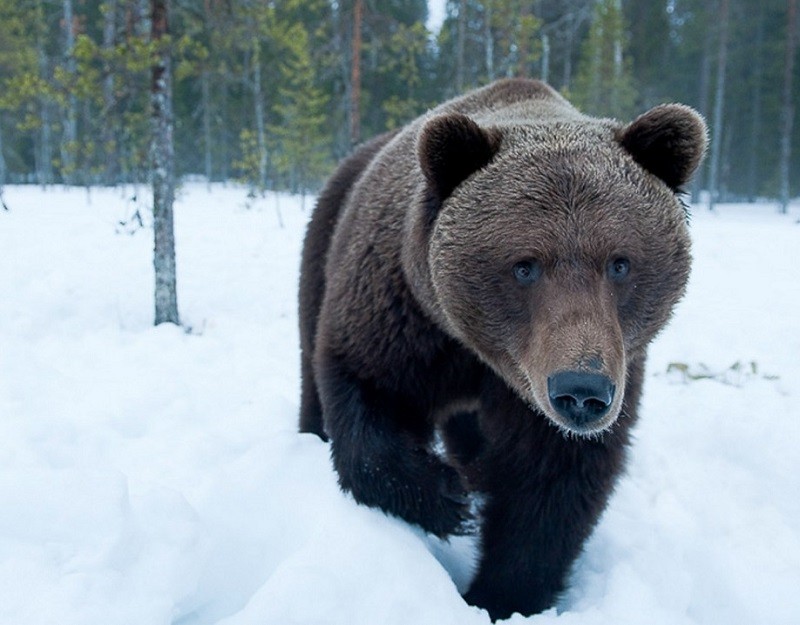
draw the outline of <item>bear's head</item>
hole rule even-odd
[[[575,116],[540,124],[509,121],[482,125],[462,114],[450,113],[430,118],[419,133],[418,152],[427,194],[411,227],[416,240],[416,276],[428,310],[448,331],[494,369],[521,397],[566,432],[587,436],[610,428],[622,411],[629,363],[645,355],[646,346],[667,321],[686,287],[691,260],[685,208],[677,195],[702,160],[706,144],[706,128],[701,116],[683,105],[663,105],[650,110],[626,126],[611,121]]]

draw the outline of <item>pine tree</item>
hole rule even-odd
[[[408,120],[430,104],[427,76],[431,66],[428,33],[422,21],[426,13],[425,3],[418,0],[393,0],[382,3],[364,3],[360,81],[360,137],[364,139],[375,135]]]
[[[287,177],[291,191],[300,191],[304,197],[330,169],[329,151],[330,137],[326,132],[327,128],[325,111],[330,99],[317,85],[309,48],[309,34],[301,23],[280,27],[284,35],[285,49],[279,56],[282,60],[280,67],[281,85],[278,90],[280,98],[273,110],[278,123],[268,128],[275,138],[275,165],[278,172]]]
[[[531,11],[530,2],[525,0],[492,0],[483,2],[483,19],[488,21],[492,39],[492,46],[495,57],[492,64],[497,76],[516,76],[527,77],[532,75],[533,64],[539,57],[541,52],[538,37],[541,22]]]
[[[417,22],[412,25],[400,24],[387,43],[387,61],[381,68],[387,82],[399,80],[402,90],[390,93],[382,102],[382,108],[385,115],[385,129],[394,129],[414,118],[424,110],[425,102],[420,100],[420,88],[422,84],[423,72],[422,64],[427,47],[428,33],[423,24]]]
[[[21,161],[14,143],[14,135],[25,137],[38,130],[42,122],[39,112],[39,103],[45,86],[39,77],[35,42],[32,34],[34,12],[22,10],[14,0],[0,0],[0,108],[3,112],[3,125],[0,130],[3,134],[1,161],[3,166],[2,182],[6,183],[9,169],[15,166],[22,168],[31,166]]]
[[[241,180],[249,184],[251,195],[264,192],[269,186],[268,178],[270,163],[267,129],[268,123],[267,114],[277,92],[278,83],[275,79],[274,47],[279,31],[276,25],[276,9],[273,3],[267,3],[256,0],[243,0],[238,10],[233,15],[235,21],[231,33],[231,45],[243,62],[229,68],[237,71],[245,89],[242,112],[245,122],[236,122],[239,132],[239,148],[240,158],[233,164],[239,171]]]
[[[319,185],[328,165],[351,149],[351,121],[362,139],[399,125],[456,92],[458,79],[466,90],[502,76],[521,75],[547,78],[589,113],[626,118],[638,110],[669,100],[686,102],[707,115],[717,136],[705,172],[715,163],[714,185],[724,197],[788,197],[792,180],[800,179],[799,125],[787,125],[789,107],[800,95],[797,66],[787,72],[787,0],[764,0],[758,3],[729,0],[727,67],[723,94],[716,98],[722,0],[663,0],[653,3],[608,0],[447,0],[447,15],[435,43],[425,29],[426,0],[280,0],[204,0],[200,2],[173,2],[172,24],[182,37],[173,40],[176,175],[203,173],[210,179],[228,179],[235,170],[256,189],[280,185],[311,190]],[[0,0],[0,178],[4,161],[8,181],[143,182],[149,178],[150,108],[148,83],[154,48],[150,41],[149,0]],[[303,26],[308,39],[303,53],[286,44],[286,34],[295,23]],[[308,135],[316,149],[300,160],[296,136]],[[353,64],[354,23],[361,23],[361,44]],[[716,106],[724,111],[724,125],[712,123]],[[303,105],[311,108],[307,130]],[[702,189],[703,171],[695,178]],[[306,78],[308,61],[314,78]],[[306,104],[300,94],[312,94]]]

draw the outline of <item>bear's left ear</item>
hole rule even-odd
[[[640,116],[627,126],[618,131],[617,140],[643,168],[662,179],[670,188],[676,191],[689,180],[699,165],[705,153],[707,142],[707,132],[706,125],[702,117],[690,107],[678,104],[664,104],[651,109]]]
[[[421,131],[418,147],[418,157],[422,171],[430,187],[440,202],[447,198],[457,186],[472,174],[489,163],[499,148],[500,142],[499,132],[481,128],[475,121],[463,114],[452,113],[430,119]]]

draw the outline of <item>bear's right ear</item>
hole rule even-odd
[[[460,183],[490,162],[500,145],[499,133],[481,128],[476,122],[463,114],[452,113],[430,119],[421,131],[418,147],[418,156],[421,168],[430,188],[439,202],[447,198]]]
[[[651,109],[640,116],[618,133],[617,138],[620,143],[642,167],[660,178],[674,191],[679,191],[681,186],[689,180],[701,162],[706,150],[707,142],[707,130],[703,118],[690,107],[678,104],[664,104]]]

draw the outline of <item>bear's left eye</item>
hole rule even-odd
[[[619,282],[625,279],[628,275],[630,271],[630,262],[627,258],[621,257],[613,259],[608,263],[607,270],[607,275],[612,281]]]
[[[538,261],[534,260],[525,260],[516,263],[513,267],[513,274],[517,281],[519,283],[524,286],[530,285],[537,281],[541,275],[542,269]]]

